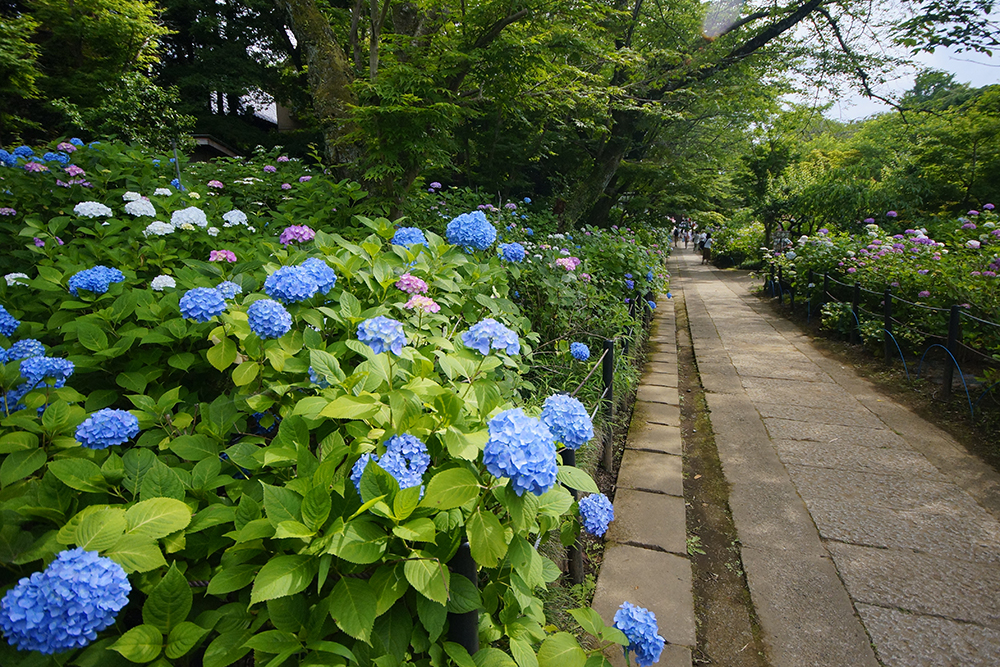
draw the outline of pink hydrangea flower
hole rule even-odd
[[[898,215],[897,211],[891,210],[887,212],[886,216],[890,218],[896,218]]]
[[[66,142],[62,142],[57,145],[57,150],[66,152],[71,153],[75,151],[77,147],[70,143]]]
[[[973,216],[977,216],[979,215],[979,211],[977,210],[972,210],[968,211],[967,215]]]
[[[408,273],[401,276],[396,283],[396,287],[409,294],[421,294],[428,292],[428,286],[426,282]]]
[[[555,264],[563,268],[568,271],[573,271],[580,265],[581,261],[578,257],[562,257],[555,260]]]
[[[215,262],[216,261],[226,261],[230,263],[235,263],[237,260],[235,253],[230,250],[225,249],[223,250],[214,250],[210,251],[210,256],[209,261]]]
[[[590,282],[592,278],[590,274],[586,273],[582,273],[578,275],[580,279],[585,282]]]
[[[276,166],[270,165],[265,165],[262,170],[266,173],[275,173],[277,170]]]
[[[294,242],[307,242],[315,238],[315,232],[309,227],[305,225],[292,225],[285,229],[280,235],[279,240],[283,245],[288,245]]]
[[[288,162],[290,157],[282,155],[284,156],[280,156],[275,160],[280,163]]]
[[[83,176],[87,173],[82,168],[74,164],[70,164],[63,170],[71,177]]]
[[[36,162],[27,162],[24,166],[25,171],[32,172],[39,172],[48,171],[48,167],[40,163]]]
[[[290,190],[292,186],[288,183],[284,183],[280,186],[282,190]]]
[[[224,188],[224,184],[217,180],[211,180],[207,182],[207,186],[213,188],[220,189]]]
[[[298,179],[300,183],[302,183],[309,182],[312,178],[313,177],[309,175],[305,175],[303,176],[302,176]]]
[[[6,207],[2,207],[4,208],[0,208],[0,216],[12,216],[16,215],[16,210],[12,208]]]
[[[923,298],[929,297],[930,296],[930,292],[926,290],[925,290],[918,292],[918,297]]]
[[[436,313],[440,311],[440,305],[430,298],[419,294],[413,294],[410,298],[404,305],[404,308],[415,310],[419,310],[428,313]]]

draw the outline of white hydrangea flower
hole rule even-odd
[[[29,277],[27,274],[19,272],[5,274],[4,278],[8,286],[12,286],[16,284],[27,284]]]
[[[186,231],[191,231],[195,230],[195,226],[190,223],[185,222],[185,223],[180,224],[179,229]]]
[[[155,291],[162,291],[166,288],[172,288],[176,287],[176,282],[173,277],[165,274],[160,274],[151,281],[150,287]]]
[[[148,237],[152,235],[157,236],[164,236],[174,232],[174,226],[168,223],[160,221],[152,221],[143,232],[144,236]]]
[[[256,232],[256,228],[252,226],[248,226],[248,231],[252,233]]]
[[[130,202],[136,201],[141,199],[142,195],[139,193],[131,191],[128,191],[122,195],[123,201]]]
[[[204,228],[208,226],[207,216],[202,210],[193,206],[176,211],[172,215],[171,223],[176,227],[183,227],[184,224],[189,224]]]
[[[248,221],[247,215],[243,212],[237,209],[233,209],[223,215],[222,217],[225,222],[224,227],[228,227],[240,225],[246,225]]]
[[[154,196],[168,196],[172,194],[172,191],[168,188],[156,188],[154,192]]]
[[[113,216],[113,211],[107,206],[98,202],[90,201],[86,201],[77,204],[74,208],[74,212],[79,216],[89,218],[95,218],[103,216]]]
[[[207,231],[208,235],[213,237],[217,236],[220,232],[219,228],[212,226],[207,229]]]
[[[156,217],[156,212],[154,206],[147,199],[140,199],[136,200],[130,201],[124,206],[126,213],[127,213],[135,217]]]

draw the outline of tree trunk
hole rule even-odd
[[[638,113],[633,111],[615,111],[612,115],[614,120],[609,137],[600,148],[589,174],[581,183],[571,197],[565,213],[566,224],[569,229],[574,228],[584,215],[592,209],[614,176],[623,158],[632,145],[639,118]]]
[[[328,20],[317,6],[315,0],[275,0],[278,7],[286,13],[291,31],[295,36],[308,68],[308,78],[316,115],[321,125],[325,142],[325,159],[329,164],[344,165],[352,161],[356,154],[356,148],[344,140],[350,131],[349,108],[354,101],[349,85],[351,81],[350,67],[346,57],[331,29]]]

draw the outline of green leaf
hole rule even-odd
[[[465,468],[452,468],[440,472],[433,476],[427,486],[426,494],[420,504],[421,507],[427,507],[442,510],[458,507],[478,496],[480,489],[479,481],[474,474]]]
[[[302,501],[301,510],[303,522],[306,526],[312,530],[318,530],[326,521],[329,516],[332,507],[331,492],[322,486],[316,486],[308,491]]]
[[[170,567],[165,575],[150,593],[142,609],[143,623],[153,626],[164,633],[168,633],[186,619],[192,607],[193,595],[187,580],[174,564]]]
[[[255,635],[245,643],[247,647],[270,654],[276,654],[281,653],[290,649],[297,651],[302,647],[301,641],[295,635],[290,632],[278,630],[268,630]]]
[[[0,436],[0,454],[6,454],[19,451],[38,449],[39,438],[35,434],[22,431],[6,432]]]
[[[453,663],[459,667],[477,667],[475,662],[464,647],[459,644],[452,642],[444,642],[444,648],[446,653]]]
[[[539,667],[538,659],[530,644],[526,639],[520,638],[511,639],[510,644],[511,654],[518,666],[519,667]]]
[[[189,652],[209,631],[194,623],[185,621],[180,623],[169,632],[165,653],[167,658],[173,660],[181,657]]]
[[[47,457],[44,451],[39,449],[24,451],[17,451],[7,455],[0,467],[0,486],[4,487],[26,478],[46,464]]]
[[[253,634],[253,630],[235,630],[222,633],[211,642],[205,652],[203,659],[203,667],[227,667],[247,654],[251,649],[244,645]]]
[[[54,402],[46,408],[42,414],[42,424],[46,433],[50,435],[57,435],[69,424],[73,417],[71,412],[70,407],[66,401],[60,400]]]
[[[310,364],[316,374],[325,378],[329,383],[341,382],[347,377],[341,368],[337,359],[331,354],[325,351],[314,349],[310,351]]]
[[[362,564],[374,563],[380,559],[386,548],[387,536],[383,529],[373,522],[361,519],[348,522],[342,533],[334,536],[327,551],[351,563]]]
[[[141,536],[153,539],[158,539],[185,528],[191,523],[191,510],[184,502],[171,498],[152,498],[140,502],[134,505],[125,512],[125,519],[127,523],[126,532],[131,535]]]
[[[207,354],[207,359],[217,370],[222,371],[232,364],[235,360],[237,355],[237,347],[235,342],[227,336],[210,348]]]
[[[262,482],[265,514],[272,524],[276,526],[280,523],[286,521],[298,521],[300,509],[302,502],[302,496],[284,487],[272,486]]]
[[[134,496],[138,495],[143,480],[146,474],[156,464],[156,456],[152,451],[142,448],[132,448],[123,455],[123,464],[125,472],[125,477],[123,483],[124,487]]]
[[[471,581],[465,576],[453,576],[451,580],[450,594],[447,609],[449,613],[466,613],[481,608],[482,604],[481,594],[476,584]]]
[[[598,638],[602,630],[604,629],[605,625],[599,614],[593,608],[575,608],[568,611],[581,627],[584,631]]]
[[[139,625],[126,632],[115,643],[111,645],[110,649],[116,651],[129,660],[136,663],[143,663],[150,662],[158,657],[163,647],[163,635],[157,628],[147,625]]]
[[[260,364],[256,362],[246,361],[237,366],[233,371],[232,375],[234,384],[239,387],[247,385],[256,378],[260,370]]]
[[[314,557],[299,555],[287,555],[273,558],[263,566],[255,579],[251,595],[251,604],[301,592],[311,583],[317,573],[318,563]]]
[[[133,371],[134,372],[127,372],[119,373],[116,379],[116,383],[120,386],[137,394],[143,394],[147,385],[146,377],[142,373]]]
[[[48,470],[65,485],[76,490],[86,492],[101,492],[105,490],[106,483],[99,467],[90,460],[74,458],[75,459],[62,459],[51,461],[48,465]]]
[[[159,547],[156,542],[146,536],[132,535],[124,535],[107,551],[103,555],[120,564],[126,572],[145,572],[167,565]]]
[[[297,521],[285,521],[278,524],[273,535],[274,539],[296,538],[310,540],[316,533],[303,524]]]
[[[612,663],[602,654],[593,654],[588,657],[585,667],[613,667]]]
[[[393,534],[402,539],[410,541],[429,542],[435,541],[437,534],[436,527],[433,521],[428,518],[418,518],[393,528]]]
[[[538,661],[539,667],[584,667],[588,657],[577,641],[570,633],[560,632],[545,638],[538,652]]]
[[[417,614],[423,627],[427,630],[428,635],[431,642],[437,641],[443,631],[448,612],[445,606],[421,595],[416,597],[417,607]],[[465,577],[456,577],[456,581],[459,578]]]
[[[255,578],[258,566],[250,564],[243,564],[234,566],[224,567],[211,579],[207,591],[210,595],[223,595],[243,588],[250,584]]]
[[[124,533],[126,526],[125,511],[119,508],[108,508],[88,514],[81,520],[75,531],[75,541],[76,545],[90,551],[102,552],[117,543]]]
[[[355,420],[368,419],[376,415],[383,408],[382,404],[378,402],[377,397],[369,394],[364,394],[360,396],[345,395],[333,400],[320,412],[320,416],[332,419],[348,419]]]
[[[490,511],[480,509],[470,516],[466,523],[466,529],[473,559],[483,567],[494,567],[507,551],[507,545],[504,538],[504,530],[496,516]]]
[[[140,490],[140,496],[143,500],[161,498],[171,498],[181,501],[185,496],[185,489],[183,483],[177,474],[172,468],[158,459],[153,466],[147,471],[143,479]]]
[[[77,323],[77,334],[80,344],[85,348],[91,351],[101,351],[108,348],[108,340],[106,334],[101,329],[91,322],[84,320]]]
[[[360,318],[362,312],[360,303],[357,298],[348,292],[344,291],[342,294],[340,299],[342,316],[345,320],[353,318]]]
[[[518,667],[514,660],[510,656],[498,649],[490,647],[485,647],[477,651],[473,658],[477,667]]]
[[[218,446],[206,436],[201,434],[195,434],[191,435],[183,435],[173,439],[169,445],[170,450],[181,458],[188,461],[197,462],[210,458],[218,458],[219,452]]]
[[[340,628],[349,635],[365,642],[369,641],[376,616],[377,597],[366,580],[344,577],[339,580],[331,595],[330,602],[330,612]]]
[[[420,484],[397,491],[393,497],[393,515],[398,521],[403,521],[412,514],[419,504],[423,490]]]
[[[557,480],[562,484],[570,488],[589,493],[601,493],[596,484],[589,474],[577,467],[558,465]]]
[[[386,563],[379,567],[371,577],[370,583],[377,597],[377,607],[376,612],[379,616],[384,613],[410,588],[403,572],[403,564],[399,563],[390,564]]]
[[[408,582],[419,592],[426,597],[443,605],[447,604],[450,579],[450,572],[437,559],[412,559],[404,561],[404,573]]]
[[[571,508],[574,501],[573,497],[569,491],[562,486],[556,485],[538,497],[538,513],[555,518],[559,518]]]

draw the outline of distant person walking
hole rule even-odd
[[[680,231],[679,227],[675,226],[672,233],[673,239],[673,248],[677,248],[679,243]]]
[[[711,263],[711,249],[713,244],[713,240],[710,233],[706,232],[704,241],[701,243],[702,251],[702,264]]]
[[[684,238],[685,249],[688,249],[689,245],[691,241],[692,233],[690,230],[686,230],[683,234]]]

